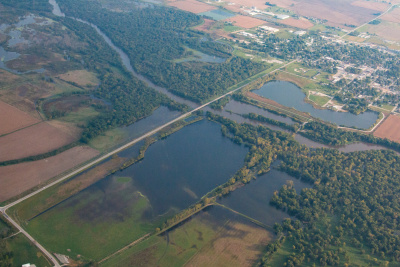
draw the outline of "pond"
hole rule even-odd
[[[146,212],[146,219],[152,220],[166,213],[170,215],[195,203],[205,194],[217,186],[226,182],[243,165],[248,149],[242,146],[235,144],[221,134],[220,125],[207,120],[203,120],[186,127],[164,139],[157,142],[149,147],[143,160],[98,182],[65,202],[62,206],[71,208],[76,203],[85,203],[89,198],[91,206],[96,205],[98,213],[94,218],[105,216],[121,216],[121,211],[115,204],[115,200],[119,194],[127,195],[138,192],[149,201],[150,207]],[[124,151],[122,156],[137,154],[138,145]],[[123,189],[113,190],[107,188],[116,188],[121,181],[115,177],[124,177],[125,182]],[[132,205],[128,199],[118,205],[125,207]],[[130,149],[134,150],[131,154]]]
[[[255,93],[263,97],[273,100],[282,105],[294,108],[300,111],[309,113],[313,116],[332,123],[349,127],[355,127],[365,129],[367,129],[373,125],[378,118],[378,113],[370,111],[365,112],[359,115],[356,115],[349,112],[338,112],[326,109],[316,109],[311,104],[304,102],[306,96],[299,87],[292,83],[284,81],[271,81],[262,86],[261,88],[253,91]]]

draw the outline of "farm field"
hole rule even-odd
[[[389,116],[374,132],[374,136],[382,138],[386,138],[392,141],[399,142],[400,142],[400,117],[397,115],[389,115]]]
[[[358,30],[360,32],[367,32],[370,34],[374,34],[377,36],[386,40],[400,42],[400,23],[396,23],[388,21],[382,21],[382,22],[376,25],[370,25],[370,24],[363,27]]]
[[[230,22],[235,26],[236,26],[249,29],[250,28],[256,27],[262,25],[266,23],[265,21],[247,16],[240,15],[236,15],[236,16],[227,19],[224,21]]]
[[[361,7],[369,9],[384,12],[382,11],[386,11],[389,6],[389,4],[385,2],[370,1],[364,0],[358,0],[351,3],[354,6]]]
[[[30,156],[38,155],[55,150],[56,149],[69,144],[76,140],[75,138],[69,135],[45,122],[43,122],[29,127],[7,135],[0,138],[0,161],[5,161],[22,158]]]
[[[102,266],[251,266],[255,264],[261,254],[262,248],[274,238],[274,234],[225,209],[218,207],[211,207],[203,211],[166,233],[159,236],[154,236],[143,242],[102,263]]]
[[[314,26],[315,25],[306,19],[302,18],[299,19],[290,18],[283,20],[282,20],[278,22],[286,25],[291,26],[298,28],[304,29],[308,29]]]
[[[217,7],[201,2],[193,0],[179,0],[177,1],[167,3],[169,4],[167,5],[172,6],[180,9],[183,10],[198,14],[199,13],[210,11],[216,9],[217,9]]]
[[[265,5],[265,2],[267,1],[259,0],[231,0],[228,2],[234,3],[239,6],[244,6],[250,8],[254,6],[255,7],[262,10],[266,9],[268,6]],[[272,2],[271,0],[270,2]]]
[[[202,31],[208,31],[215,22],[215,21],[208,19],[204,19],[204,23],[203,24],[196,27],[195,29]]]
[[[4,102],[0,101],[0,123],[1,127],[0,130],[0,136],[21,129],[39,122],[39,120],[20,110]]]
[[[204,12],[198,14],[201,15],[205,16],[210,17],[215,20],[217,21],[222,20],[232,17],[236,15],[233,13],[228,12],[220,9],[215,9],[210,11]]]
[[[396,23],[400,23],[400,8],[396,8],[394,9],[388,13],[382,16],[381,19],[387,21]]]
[[[295,1],[286,1],[282,2],[279,0],[271,0],[270,3],[289,9],[297,14],[302,16],[313,17],[328,20],[327,24],[331,26],[346,27],[345,24],[358,26],[369,21],[375,17],[378,9],[382,9],[383,7],[382,3],[359,1],[353,5],[353,1],[347,0],[330,1],[328,0],[308,0],[299,2]]]
[[[155,229],[153,222],[146,219],[146,212],[151,212],[151,206],[147,197],[139,191],[126,186],[131,182],[131,178],[117,177],[113,177],[113,179],[103,181],[81,192],[78,198],[71,198],[59,204],[56,208],[50,209],[44,213],[30,220],[26,228],[39,242],[54,252],[64,254],[72,257],[77,260],[80,258],[87,259],[93,259],[97,261],[114,252]],[[69,233],[60,239],[59,234]],[[106,192],[109,197],[105,197]]]
[[[0,188],[0,202],[4,201],[18,195],[23,192],[36,186],[67,170],[98,155],[98,151],[95,150],[86,146],[82,146],[78,147],[75,147],[57,155],[46,159],[0,167],[0,182],[2,186]]]

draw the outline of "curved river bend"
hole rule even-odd
[[[319,117],[315,112],[319,114],[329,114],[327,115],[321,115],[321,118],[338,124],[363,128],[368,128],[375,122],[378,117],[376,113],[372,112],[366,112],[358,116],[347,112],[345,113],[328,110],[320,110],[316,109],[311,105],[303,101],[305,94],[295,85],[287,82],[278,81],[267,83],[259,89],[254,91],[259,95],[264,96],[284,105],[288,106],[292,106],[301,111],[309,112],[314,116]],[[185,104],[193,108],[199,106],[195,103],[177,96],[171,93],[166,89],[156,85],[146,78],[133,70],[129,57],[121,49],[114,45],[110,38],[106,35],[94,24],[78,19],[76,20],[90,25],[101,35],[108,45],[114,49],[119,55],[125,68],[131,72],[133,76],[139,79],[155,90],[166,95],[177,102]],[[205,108],[206,111],[211,111],[240,123],[244,122],[251,123],[255,123],[234,113],[241,113],[242,114],[252,112],[271,118],[291,124],[290,119],[277,116],[271,113],[265,112],[261,113],[254,107],[250,105],[241,103],[231,100],[229,104],[225,107],[230,110],[215,111],[208,107]],[[350,152],[377,149],[387,149],[381,146],[362,143],[357,143],[337,148],[343,152]],[[297,134],[295,137],[298,142],[311,147],[316,147],[336,148],[338,147],[330,147],[310,140]],[[65,17],[65,15],[61,10],[56,0],[48,0],[53,7],[52,13],[57,16]],[[274,130],[284,130],[276,126],[269,125],[263,123],[263,125]],[[130,126],[130,132],[136,131],[135,124]],[[288,89],[291,96],[293,92],[294,97],[288,98]],[[174,113],[167,117],[174,117],[178,115]],[[169,112],[171,111],[163,109],[163,112]],[[144,118],[142,124],[146,125]],[[282,87],[283,90],[276,90]],[[242,111],[238,112],[238,108]],[[243,108],[247,112],[243,112]],[[284,102],[289,100],[289,103]]]

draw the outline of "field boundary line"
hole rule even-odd
[[[106,261],[116,255],[128,249],[133,246],[142,241],[151,235],[151,233],[147,233],[147,234],[134,241],[122,248],[110,255],[104,258],[98,262],[99,264]]]

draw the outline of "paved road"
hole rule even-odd
[[[19,199],[3,207],[0,207],[0,212],[4,214],[5,218],[38,247],[54,264],[54,266],[60,266],[56,259],[42,246],[11,218],[7,215],[6,210],[20,203],[61,182],[72,177],[77,174],[95,165],[109,157],[120,152],[125,149],[141,141],[142,140],[155,134],[164,128],[178,121],[216,101],[235,92],[240,90],[244,87],[248,85],[248,83],[244,85],[223,95],[184,114],[175,119],[168,122],[163,125],[156,128],[120,147],[91,162],[47,185]],[[295,60],[285,64],[280,67],[265,74],[264,77],[281,69],[294,62]]]
[[[340,39],[341,39],[353,32],[361,28],[366,25],[367,25],[371,22],[383,16],[389,12],[394,8],[396,7],[400,7],[400,5],[391,5],[385,12],[381,14],[369,21],[361,25],[349,32],[339,38]]]

